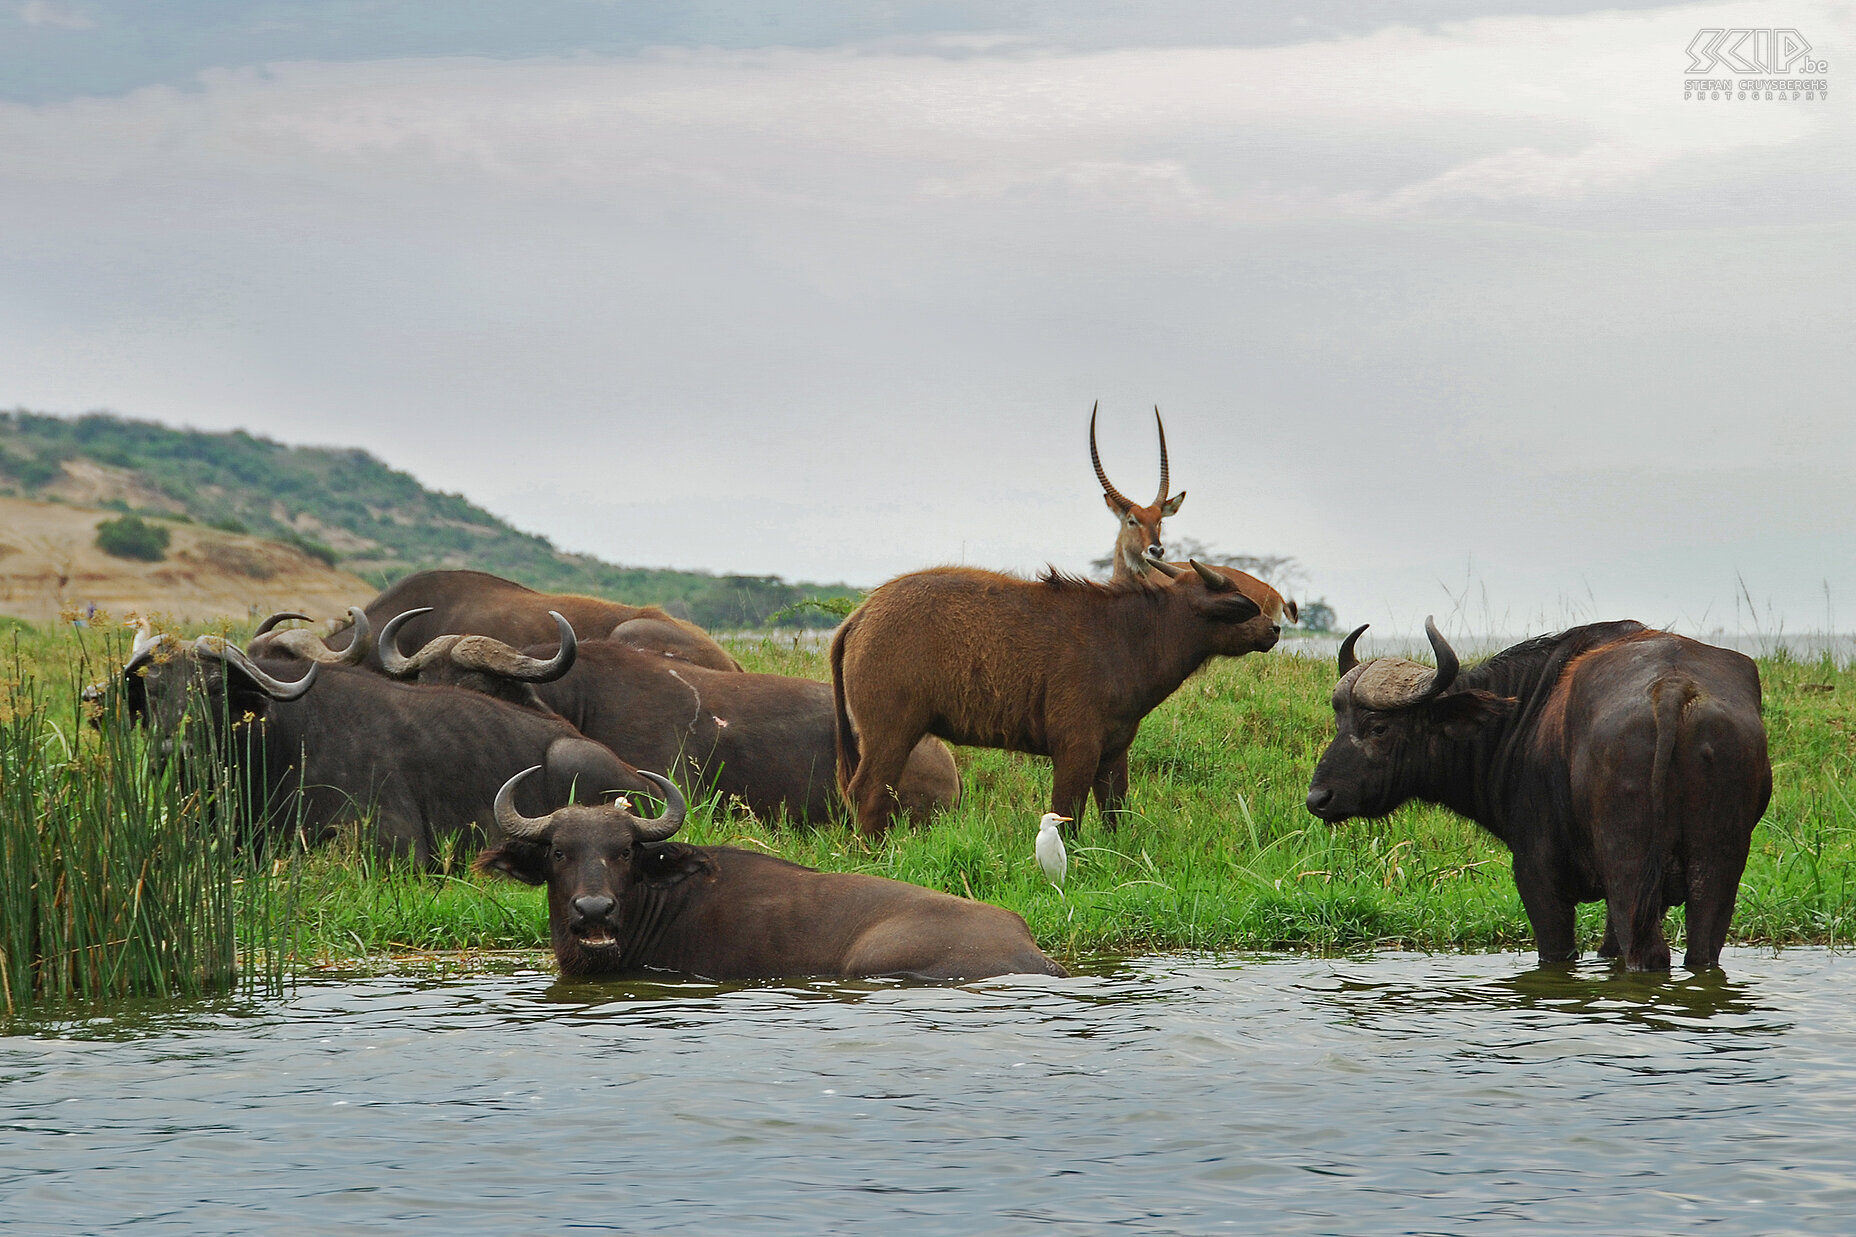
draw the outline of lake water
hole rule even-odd
[[[1599,964],[1543,973],[1524,955],[1102,960],[1080,979],[991,982],[955,988],[874,983],[561,985],[543,972],[305,981],[288,997],[55,1025],[0,1039],[0,1225],[8,1233],[626,1232],[1163,1233],[1851,1232],[1856,1226],[1856,957],[1806,950],[1729,952],[1727,978],[1616,976]]]

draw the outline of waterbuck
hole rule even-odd
[[[1160,533],[1161,520],[1175,514],[1183,502],[1185,491],[1168,497],[1169,474],[1164,425],[1157,406],[1155,410],[1160,452],[1160,483],[1156,498],[1150,506],[1138,506],[1121,494],[1110,482],[1100,460],[1096,440],[1096,422],[1099,404],[1092,408],[1089,433],[1090,455],[1095,472],[1104,492],[1105,504],[1118,518],[1120,526],[1113,553],[1113,581],[1122,582],[1147,576],[1152,570],[1152,563],[1164,557]]]
[[[1104,821],[1113,825],[1128,788],[1126,754],[1142,719],[1211,656],[1270,650],[1279,639],[1282,598],[1270,586],[1234,570],[1192,563],[1183,571],[1158,560],[1147,578],[1103,585],[1050,571],[1037,581],[971,568],[944,567],[903,575],[879,587],[838,629],[831,646],[839,780],[863,834],[885,832],[898,806],[894,789],[912,747],[929,733],[949,741],[1049,756],[1053,762],[1052,812],[1080,821],[1092,788]]]

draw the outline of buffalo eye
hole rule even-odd
[[[564,852],[558,848],[554,848],[551,853],[552,858],[556,863],[565,862],[566,856]]]
[[[629,860],[632,854],[632,847],[626,847],[621,850],[620,855],[621,860]]]
[[[1390,727],[1388,723],[1384,722],[1374,722],[1369,727],[1369,733],[1371,737],[1378,738],[1382,738],[1390,732]]]

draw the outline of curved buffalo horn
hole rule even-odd
[[[514,795],[517,784],[530,775],[541,770],[542,765],[535,765],[518,772],[507,780],[498,791],[493,802],[493,815],[496,823],[509,837],[528,840],[538,839],[545,834],[552,816],[533,818],[523,816],[514,807]]]
[[[269,616],[261,622],[253,634],[253,638],[267,634],[279,623],[292,620],[303,621],[312,621],[308,615],[294,612],[279,612]]]
[[[1367,708],[1384,711],[1412,708],[1434,699],[1454,683],[1460,668],[1457,656],[1438,630],[1432,617],[1427,616],[1426,631],[1438,663],[1435,669],[1398,657],[1379,658],[1368,664],[1355,681],[1352,690],[1353,698]]]
[[[1115,488],[1109,480],[1103,467],[1100,462],[1096,439],[1096,423],[1099,401],[1092,408],[1089,436],[1091,460],[1096,474],[1105,494],[1124,511],[1136,506]]]
[[[1184,574],[1186,570],[1162,559],[1147,560],[1148,569],[1159,573],[1170,579],[1175,579]]]
[[[453,663],[463,669],[483,671],[514,680],[530,682],[551,682],[565,675],[574,665],[577,655],[577,641],[571,624],[558,612],[550,611],[559,631],[559,649],[552,659],[544,660],[529,656],[501,641],[487,636],[439,637],[413,658],[410,663],[421,667],[429,662],[426,652],[441,641],[450,641],[449,650]]]
[[[290,701],[301,698],[313,686],[319,667],[319,663],[311,662],[304,676],[296,681],[286,681],[275,678],[252,661],[243,650],[228,641],[216,637],[202,636],[195,641],[195,652],[201,656],[230,663],[262,690],[271,700]]]
[[[1359,638],[1371,624],[1362,624],[1348,635],[1341,644],[1338,657],[1339,667],[1339,676],[1343,677],[1359,665],[1355,652],[1355,647]]]
[[[285,650],[301,659],[317,663],[353,666],[361,665],[373,647],[372,633],[364,612],[358,607],[350,606],[349,613],[353,634],[347,649],[338,652],[329,648],[323,639],[306,629],[293,629],[276,633],[269,639],[272,646]],[[276,615],[272,619],[304,618],[300,615]]]
[[[433,607],[421,607],[398,614],[383,625],[377,641],[377,646],[382,666],[387,675],[397,678],[412,677],[425,663],[424,655],[435,641],[429,643],[410,659],[399,654],[397,643],[397,632],[401,625],[412,618],[431,611]]]
[[[663,814],[653,819],[636,819],[635,831],[638,841],[646,843],[663,841],[676,832],[683,823],[686,812],[685,801],[678,787],[668,778],[639,769],[639,775],[656,784],[663,792],[666,806]]]
[[[1433,684],[1426,698],[1434,698],[1452,686],[1458,675],[1460,668],[1459,658],[1435,624],[1433,616],[1427,616],[1426,633],[1435,655],[1437,666]]]
[[[1165,503],[1168,497],[1169,475],[1167,450],[1163,424],[1157,404],[1155,410],[1159,438],[1160,460],[1160,476],[1159,491],[1154,504],[1157,506]]]
[[[1188,559],[1189,564],[1205,585],[1209,592],[1227,592],[1237,590],[1237,585],[1232,580],[1212,568],[1200,563],[1194,559]]]

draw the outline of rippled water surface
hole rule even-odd
[[[1731,953],[1728,979],[1638,980],[1593,966],[1548,974],[1520,955],[1101,962],[1094,976],[943,988],[878,984],[565,986],[540,973],[306,983],[284,1001],[119,1015],[0,1039],[0,1225],[10,1233],[443,1231],[948,1232],[1058,1231],[1348,1233],[1507,1231],[1846,1233],[1856,1226],[1856,958],[1802,950]]]

